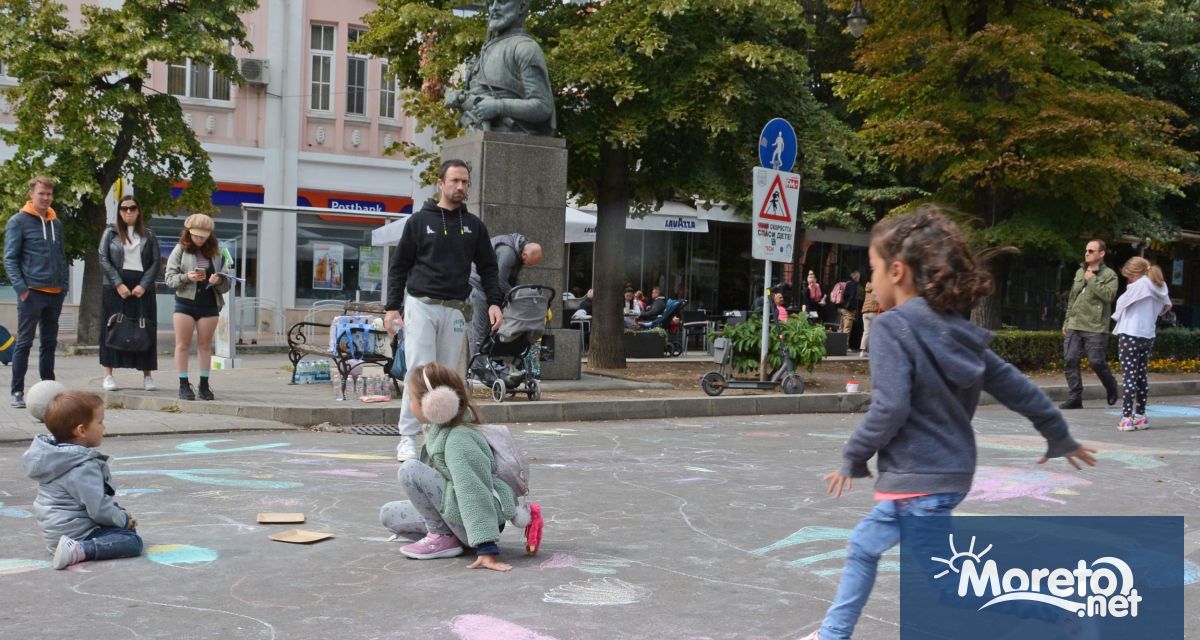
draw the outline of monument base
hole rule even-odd
[[[565,216],[567,173],[567,153],[565,139],[506,133],[475,131],[445,143],[441,151],[442,160],[461,159],[471,167],[471,181],[466,204],[469,210],[479,216],[492,236],[519,232],[543,247],[543,261],[536,267],[523,267],[520,276],[520,284],[536,284],[554,288],[555,295],[551,303],[555,324],[561,324],[562,310],[561,294],[565,283]],[[578,333],[555,329],[556,357],[554,363],[545,363],[542,369],[544,379],[580,379]]]

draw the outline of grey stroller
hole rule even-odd
[[[506,295],[503,306],[503,320],[499,330],[486,336],[468,363],[468,384],[478,383],[490,388],[493,400],[497,402],[523,391],[530,400],[540,400],[540,387],[537,369],[537,356],[533,351],[539,339],[547,332],[546,316],[555,294],[554,288],[538,285],[517,285]]]

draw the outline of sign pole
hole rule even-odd
[[[769,334],[769,306],[772,302],[770,298],[770,293],[772,266],[771,260],[765,260],[765,268],[763,294],[763,306],[761,348],[760,357],[760,381],[766,381],[767,358]]]

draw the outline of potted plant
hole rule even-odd
[[[666,348],[667,334],[665,330],[661,328],[636,331],[628,329],[624,330],[622,338],[626,357],[639,358],[656,358],[663,357]]]
[[[823,325],[810,323],[798,315],[787,321],[773,325],[768,333],[768,367],[774,370],[782,364],[781,349],[786,348],[797,370],[803,368],[810,372],[826,357],[826,333]],[[744,322],[731,326],[726,326],[720,335],[729,339],[733,350],[732,363],[735,370],[741,374],[758,371],[761,348],[761,314],[754,314]]]

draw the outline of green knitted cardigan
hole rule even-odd
[[[500,525],[514,516],[517,504],[513,489],[494,474],[494,458],[489,444],[479,431],[466,425],[454,426],[433,425],[426,439],[425,448],[432,465],[446,480],[440,512],[447,521],[461,525],[467,533],[467,544],[476,547],[498,541],[500,534]]]

